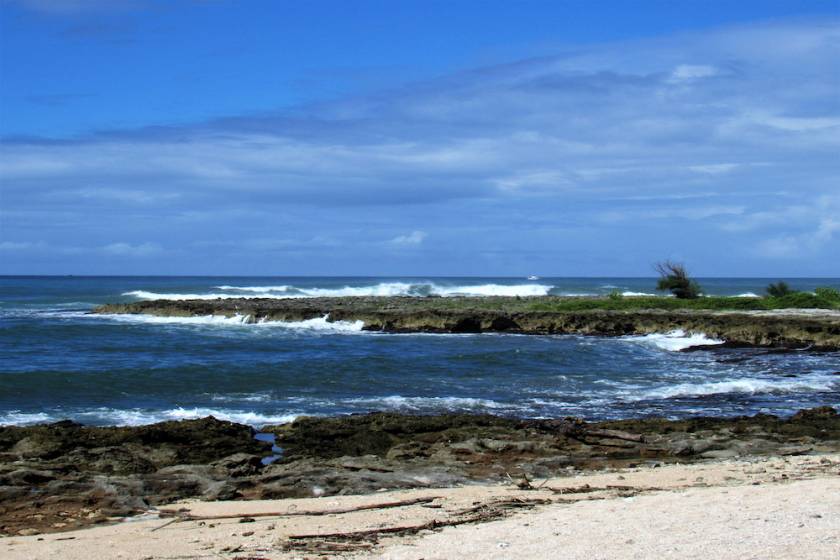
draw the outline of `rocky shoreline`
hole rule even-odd
[[[431,488],[481,482],[515,481],[524,488],[537,478],[567,476],[586,471],[675,463],[692,463],[751,456],[781,456],[840,452],[840,413],[829,407],[801,411],[788,419],[767,415],[733,418],[698,418],[683,420],[644,419],[587,423],[580,419],[526,420],[483,415],[412,416],[389,413],[375,413],[332,418],[301,418],[290,424],[263,427],[262,432],[273,434],[284,455],[269,465],[264,460],[272,454],[270,442],[257,441],[253,428],[209,418],[136,427],[89,427],[67,421],[47,425],[0,427],[0,535],[22,535],[61,531],[114,521],[125,516],[140,514],[180,499],[223,500],[273,499],[369,493],[386,489]]]
[[[144,314],[167,317],[218,316],[241,316],[245,322],[276,321],[295,322],[328,316],[328,321],[362,321],[364,330],[390,332],[474,333],[499,332],[530,334],[567,334],[613,336],[659,333],[681,329],[687,332],[700,332],[734,346],[760,346],[832,351],[840,350],[840,311],[793,310],[761,311],[738,310],[726,311],[695,309],[645,309],[623,310],[588,309],[574,311],[549,309],[570,299],[543,296],[528,298],[511,297],[451,298],[374,297],[269,299],[162,300],[102,305],[92,312],[99,314]]]

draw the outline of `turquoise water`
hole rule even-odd
[[[135,424],[208,415],[254,424],[283,421],[304,414],[332,414],[385,410],[423,413],[463,411],[534,417],[577,415],[592,419],[650,415],[678,417],[702,414],[734,415],[761,412],[788,414],[802,407],[840,404],[840,355],[835,353],[782,352],[754,349],[724,349],[702,336],[595,337],[506,335],[401,335],[361,332],[358,325],[314,321],[292,324],[247,325],[234,320],[91,316],[86,312],[99,303],[161,297],[308,297],[320,295],[477,295],[604,294],[616,290],[627,293],[654,293],[655,279],[488,278],[0,277],[0,424],[20,424],[69,418],[91,424]],[[700,279],[707,293],[746,296],[761,293],[770,279]],[[795,289],[809,290],[822,285],[840,287],[839,279],[787,279]],[[675,351],[693,343],[704,344],[698,352]]]

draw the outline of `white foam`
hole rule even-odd
[[[33,416],[40,416],[25,423],[49,422],[64,418],[71,417],[82,423],[94,423],[110,425],[129,426],[146,425],[164,421],[197,419],[212,416],[220,420],[256,426],[271,423],[287,423],[292,421],[299,415],[291,414],[263,414],[251,411],[208,408],[201,407],[189,408],[177,407],[172,409],[157,411],[151,411],[139,409],[122,409],[102,408],[76,413],[51,416],[43,414]]]
[[[307,288],[284,285],[274,286],[215,286],[220,292],[198,293],[171,293],[136,290],[125,292],[121,295],[134,297],[143,300],[207,300],[245,298],[249,299],[262,298],[276,299],[326,297],[402,296],[420,296],[435,295],[444,297],[463,296],[543,296],[548,294],[553,286],[541,284],[518,284],[514,285],[496,284],[462,285],[442,285],[431,283],[414,284],[402,282],[385,282],[367,286],[347,286],[336,288]],[[244,293],[230,293],[235,291]]]
[[[44,413],[24,413],[17,411],[11,411],[0,415],[0,425],[25,425],[49,422],[54,421],[52,417]]]
[[[78,317],[91,318],[103,318],[118,322],[141,324],[163,324],[209,326],[233,326],[266,327],[295,330],[348,333],[363,332],[364,321],[329,321],[329,315],[301,321],[270,321],[263,319],[255,322],[250,315],[235,315],[231,316],[213,315],[183,317],[175,316],[159,316],[147,314],[79,314]]]
[[[656,296],[656,294],[641,292],[627,291],[625,291],[621,293],[622,296],[631,297],[643,297]]]
[[[398,282],[387,282],[369,286],[356,287],[346,286],[339,288],[294,288],[301,294],[297,297],[352,297],[375,296],[399,296],[422,295],[419,290],[425,285],[420,285]]]
[[[190,300],[209,300],[222,299],[245,298],[252,298],[263,297],[258,295],[239,295],[220,293],[192,294],[178,293],[167,293],[153,292],[142,290],[135,290],[122,293],[125,296],[131,296],[143,300],[167,300],[171,301]]]
[[[203,408],[195,408],[187,409],[179,407],[174,409],[168,410],[162,413],[167,419],[178,420],[202,418],[208,416],[212,416],[218,419],[243,424],[254,425],[252,426],[267,424],[282,424],[294,421],[299,416],[295,414],[284,414],[280,415],[264,414],[248,411],[241,411],[221,409]]]
[[[79,422],[123,426],[134,426],[151,424],[164,421],[197,419],[212,416],[220,420],[255,426],[293,422],[300,415],[292,414],[264,414],[251,411],[208,408],[199,407],[191,408],[176,407],[172,409],[157,411],[151,411],[139,409],[123,409],[101,408],[81,412],[48,414],[44,413],[22,413],[14,411],[0,415],[0,425],[24,425],[53,422],[70,417]]]
[[[553,286],[540,284],[511,285],[489,284],[484,285],[464,286],[442,286],[432,285],[431,293],[435,295],[448,296],[464,295],[473,296],[542,296],[547,295]]]
[[[502,408],[506,406],[492,400],[466,397],[406,397],[397,395],[382,397],[348,399],[343,402],[354,404],[405,410],[406,409],[416,410],[429,409],[464,409]]]
[[[226,290],[231,291],[229,290],[244,291],[258,293],[283,292],[287,292],[291,287],[287,285],[271,286],[246,286],[242,287],[238,286],[223,285],[221,286],[215,286],[215,289]]]
[[[746,292],[734,296],[732,297],[745,298],[760,298],[761,296],[752,292]]]
[[[656,333],[640,336],[631,336],[621,337],[625,340],[651,345],[663,350],[672,351],[680,351],[691,347],[715,345],[723,344],[725,341],[708,337],[702,333],[695,333],[687,334],[683,329],[678,329],[665,334]]]
[[[694,384],[686,383],[651,390],[627,398],[624,400],[638,400],[680,398],[688,398],[730,393],[755,394],[809,392],[823,392],[836,390],[838,385],[830,379],[809,377],[811,378],[774,380],[766,379],[746,378]]]
[[[97,318],[105,318],[117,322],[147,324],[172,324],[195,325],[242,325],[250,323],[252,318],[248,315],[235,315],[231,316],[217,315],[193,316],[182,317],[180,316],[159,316],[147,314],[88,314],[84,317]]]
[[[364,322],[360,320],[354,321],[334,321],[330,322],[327,315],[302,321],[293,322],[271,321],[263,321],[257,324],[289,329],[302,330],[321,331],[340,332],[344,333],[361,332],[364,326]]]

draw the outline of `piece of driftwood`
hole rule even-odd
[[[549,487],[545,488],[553,493],[560,494],[567,494],[590,493],[594,492],[605,491],[607,488],[599,487],[593,487],[588,484],[584,484],[584,485],[576,487],[559,488]]]
[[[482,504],[455,512],[452,518],[442,520],[436,519],[417,525],[387,527],[347,532],[303,534],[289,535],[287,539],[286,548],[290,550],[311,549],[307,541],[320,542],[328,541],[349,542],[365,541],[378,542],[379,536],[411,535],[428,530],[435,530],[441,528],[490,521],[505,516],[508,510],[518,508],[529,508],[552,502],[547,499],[517,499],[501,500]]]
[[[548,487],[547,489],[556,494],[573,494],[612,491],[640,493],[645,492],[658,491],[662,488],[654,487],[640,487],[625,485],[607,485],[603,487],[596,487],[586,484],[582,486],[567,488],[558,488]]]
[[[539,505],[552,504],[552,500],[545,498],[521,499],[523,498],[513,498],[511,499],[505,499],[497,500],[485,503],[481,503],[471,507],[455,511],[452,515],[461,516],[492,510],[502,511],[520,508],[530,508]]]
[[[163,525],[157,527],[152,531],[161,529],[177,521],[197,521],[240,518],[245,519],[250,519],[258,517],[316,516],[351,513],[358,511],[404,507],[421,504],[427,504],[441,498],[435,495],[434,497],[424,497],[407,500],[363,505],[345,508],[310,511],[296,511],[244,513],[212,515],[194,515],[184,511],[172,512],[162,512],[163,515],[171,514],[175,517]]]
[[[341,553],[363,551],[367,551],[374,547],[374,543],[364,541],[346,542],[336,542],[330,541],[316,540],[314,541],[290,541],[285,543],[283,548],[286,550],[303,551],[322,555],[334,553]]]

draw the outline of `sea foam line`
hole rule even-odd
[[[85,424],[128,426],[146,425],[165,421],[197,419],[212,416],[220,420],[255,426],[288,423],[295,420],[300,414],[278,414],[262,413],[244,410],[221,409],[202,407],[187,408],[177,407],[165,410],[155,411],[140,409],[116,409],[104,407],[85,411],[55,411],[50,414],[44,413],[25,413],[13,411],[0,415],[0,425],[27,425],[54,422],[69,418]]]
[[[638,401],[655,399],[692,398],[722,394],[777,394],[811,392],[827,392],[837,390],[839,384],[833,380],[824,377],[816,378],[811,377],[798,380],[790,379],[776,380],[752,378],[733,379],[702,383],[685,383],[645,391],[636,395],[627,395],[621,400],[630,401]]]
[[[161,316],[146,314],[78,314],[77,317],[98,318],[106,319],[117,322],[139,324],[189,325],[202,326],[239,326],[273,328],[295,330],[348,333],[363,332],[364,322],[360,320],[354,321],[329,321],[329,315],[300,321],[274,321],[263,319],[254,321],[250,315],[243,315],[237,314],[232,316],[216,315],[190,316],[186,317],[176,316]]]
[[[172,293],[135,290],[125,292],[121,295],[133,297],[143,300],[206,300],[244,298],[261,298],[278,299],[324,297],[404,296],[422,297],[431,295],[444,297],[463,296],[547,296],[554,286],[542,284],[521,284],[511,285],[499,284],[457,285],[453,286],[425,283],[386,282],[368,286],[346,286],[338,288],[305,288],[286,285],[270,286],[237,286],[225,285],[213,287],[219,292],[199,293]]]
[[[666,351],[679,351],[698,346],[710,346],[724,344],[723,340],[711,338],[702,333],[695,333],[687,334],[683,329],[677,329],[664,334],[658,333],[638,336],[638,335],[622,337],[623,340],[647,344]]]

